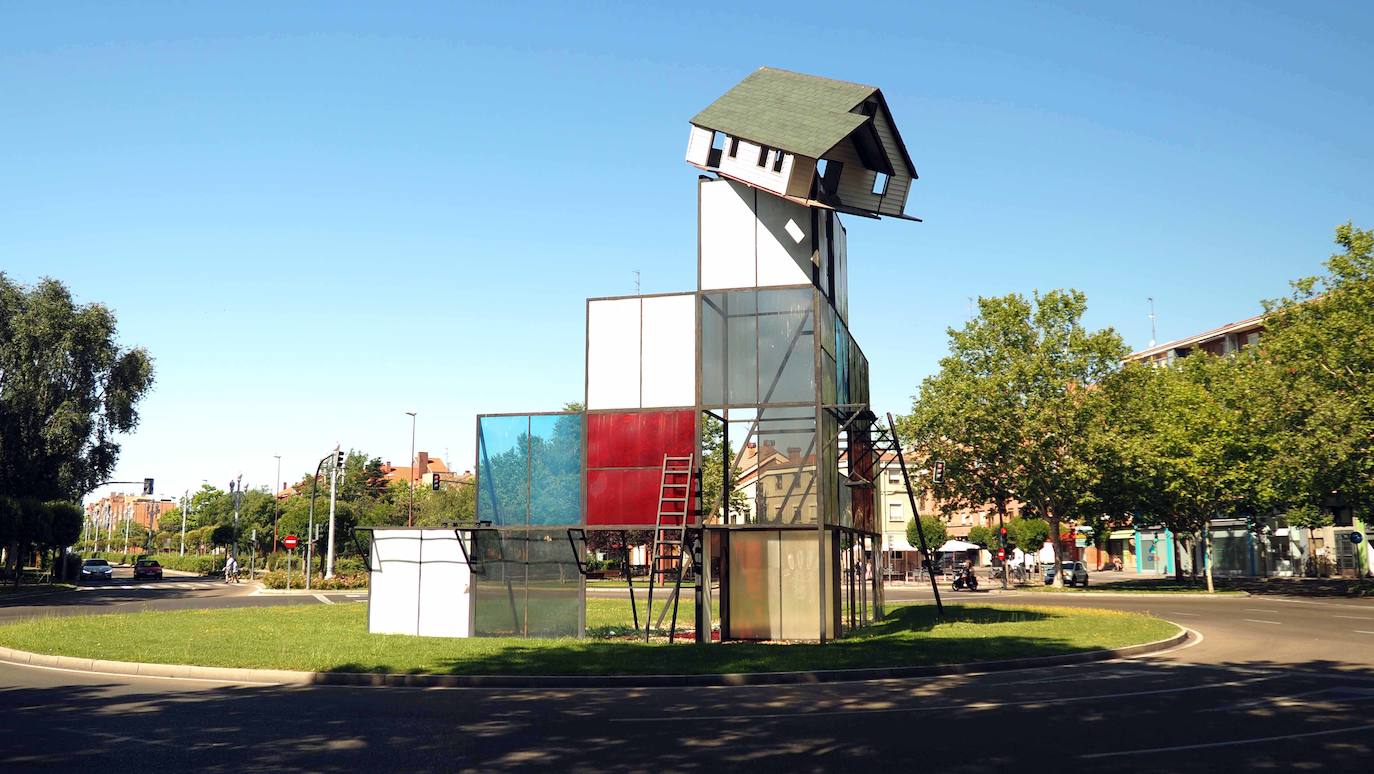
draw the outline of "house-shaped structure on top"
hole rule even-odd
[[[693,117],[686,158],[694,166],[805,206],[864,216],[908,217],[904,212],[910,185],[918,177],[883,95],[878,88],[763,67]]]
[[[686,593],[698,594],[698,640],[718,625],[721,639],[830,640],[881,615],[881,582],[871,567],[881,539],[875,483],[886,438],[869,403],[867,359],[849,332],[846,232],[840,215],[916,220],[903,213],[916,172],[881,92],[871,87],[767,68],[758,70],[691,119],[686,159],[698,169],[698,287],[691,292],[588,299],[584,412],[479,416],[477,431],[478,529],[473,540],[475,633],[498,635],[582,634],[586,585],[579,571],[580,534],[650,531],[650,576],[659,584],[650,612],[657,618],[686,574]]]

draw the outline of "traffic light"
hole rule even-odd
[[[340,469],[344,467],[345,459],[345,454],[341,450],[335,452],[335,466]]]
[[[435,473],[432,477],[432,481],[431,485],[432,491],[440,491],[440,477]]]
[[[944,479],[945,463],[941,460],[937,460],[934,465],[934,469],[933,480],[935,484],[942,484]]]
[[[999,529],[999,540],[1004,547],[1007,543],[1008,538],[1007,535],[1007,530],[1004,526]]]
[[[154,478],[145,478],[143,481],[143,495],[150,496],[154,493]]]

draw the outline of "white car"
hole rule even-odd
[[[97,581],[101,580],[106,581],[112,580],[113,574],[113,567],[104,559],[93,558],[84,560],[81,569],[81,579],[86,580]]]
[[[1077,585],[1085,587],[1089,584],[1088,572],[1084,564],[1080,561],[1063,561],[1062,566],[1065,576],[1064,582],[1066,586],[1073,586]],[[1046,565],[1044,573],[1044,584],[1049,585],[1053,583],[1055,573],[1054,564]]]

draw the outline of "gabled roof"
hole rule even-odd
[[[869,117],[850,111],[879,90],[874,87],[765,67],[751,74],[690,120],[692,124],[811,158],[819,158],[865,123]]]

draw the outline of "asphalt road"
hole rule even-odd
[[[130,760],[165,770],[396,770],[401,769],[810,770],[915,768],[942,771],[1176,771],[1247,770],[1368,771],[1374,764],[1374,602],[1263,597],[1125,597],[965,594],[948,601],[1013,601],[1143,610],[1179,623],[1201,634],[1197,641],[1164,654],[1085,665],[938,678],[776,687],[548,690],[319,688],[229,685],[200,681],[130,678],[0,665],[0,688],[10,709],[0,739],[0,769],[106,767]],[[88,611],[145,607],[321,603],[317,598],[249,596],[242,587],[194,588],[188,588],[145,592],[116,588],[57,597],[29,613],[77,605]],[[888,599],[929,598],[929,590],[893,589]]]

